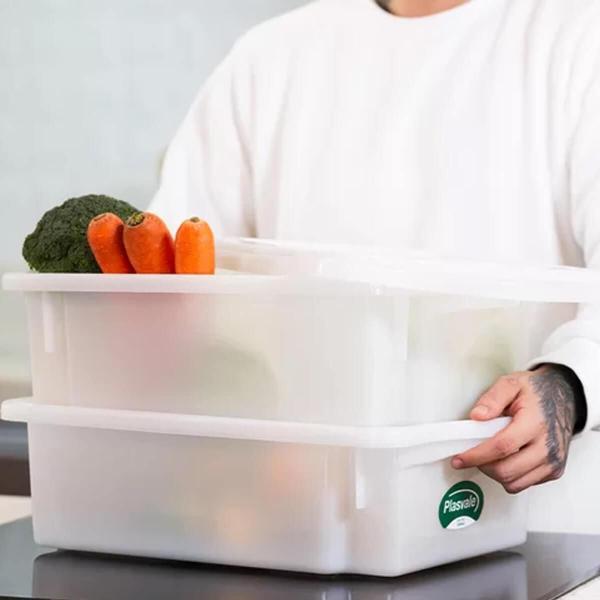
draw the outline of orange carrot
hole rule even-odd
[[[165,274],[174,272],[174,244],[173,239],[166,225],[157,215],[147,213],[137,213],[128,218],[125,225],[123,236],[124,244],[130,261],[137,273],[154,274]]]
[[[123,242],[123,236],[124,224],[120,217],[112,213],[104,213],[93,218],[88,225],[87,234],[88,243],[100,268],[103,273],[113,273],[122,274],[135,272],[128,258]]]
[[[209,275],[215,273],[215,246],[213,233],[208,223],[196,217],[193,217],[183,222],[177,231],[175,243],[175,254],[176,274],[202,274]]]

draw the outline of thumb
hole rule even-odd
[[[496,418],[502,415],[504,411],[517,397],[521,389],[521,385],[516,375],[507,375],[499,378],[478,400],[470,413],[470,418],[476,420],[487,420]]]

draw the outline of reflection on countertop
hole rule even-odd
[[[396,579],[333,577],[318,577],[211,566],[129,559],[64,552],[42,554],[35,559],[33,595],[37,597],[50,598],[86,598],[91,600],[144,598],[150,600],[167,598],[221,600],[325,600],[359,599],[370,600],[438,600],[478,600],[485,599],[527,600],[526,559],[517,553],[500,553],[454,565]]]

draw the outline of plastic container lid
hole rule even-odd
[[[387,294],[402,293],[448,295],[456,295],[505,301],[555,303],[600,303],[600,271],[587,268],[443,259],[423,253],[369,246],[318,244],[235,238],[217,242],[217,259],[220,270],[217,276],[177,275],[25,274],[8,274],[3,277],[3,286],[6,290],[63,292],[190,293],[219,294],[298,294],[302,295],[370,293]]]
[[[219,264],[226,269],[266,275],[282,275],[313,276],[329,280],[366,284],[388,290],[399,290],[437,294],[453,294],[507,300],[539,302],[574,303],[600,302],[600,270],[567,266],[487,262],[471,260],[442,259],[423,252],[407,251],[370,246],[316,244],[250,239],[227,239],[219,243]]]

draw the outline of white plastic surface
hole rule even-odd
[[[420,252],[369,246],[318,244],[252,239],[230,239],[219,242],[219,264],[225,268],[268,275],[303,275],[341,282],[362,283],[386,291],[421,292],[441,295],[452,294],[488,299],[550,303],[584,303],[600,301],[600,271],[591,269],[568,266],[489,262],[470,260],[444,259]]]
[[[28,421],[35,538],[38,543],[52,547],[325,573],[351,572],[378,575],[398,575],[518,544],[525,540],[527,495],[510,496],[496,483],[474,470],[458,472],[450,467],[448,458],[482,440],[507,423],[504,419],[490,424],[453,423],[369,431],[368,435],[355,428],[245,421],[245,435],[237,420],[45,406],[25,398],[2,405],[3,418]],[[484,495],[484,507],[479,520],[463,530],[442,529],[438,517],[439,503],[450,487],[463,479],[478,483]]]

